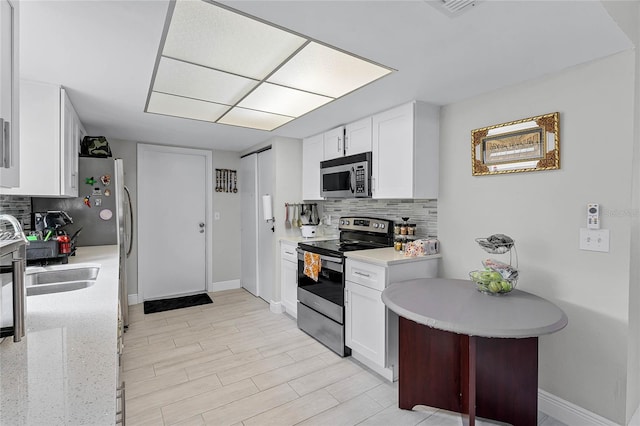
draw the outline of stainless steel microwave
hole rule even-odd
[[[367,152],[320,162],[321,184],[321,196],[327,198],[371,198],[371,190],[372,152]]]

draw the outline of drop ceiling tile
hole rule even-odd
[[[264,78],[284,60],[308,40],[291,33],[213,4],[202,1],[177,1],[175,7],[163,49],[163,55],[184,60],[228,72],[260,80]]]
[[[259,86],[237,105],[240,107],[296,117],[300,116],[325,104],[332,101],[332,98],[313,94],[268,83],[264,83]]]
[[[273,114],[236,107],[231,110],[218,121],[219,123],[270,131],[294,119],[294,117]]]
[[[392,70],[375,64],[315,42],[311,42],[270,77],[266,81],[332,97],[337,98],[365,85],[390,73]]]
[[[229,106],[166,94],[154,92],[152,91],[146,112],[199,120],[214,122],[229,109]]]
[[[154,82],[153,91],[177,95],[219,103],[229,105],[233,105],[258,84],[258,81],[214,70],[204,67],[168,58],[161,57]]]

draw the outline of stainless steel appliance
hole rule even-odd
[[[32,211],[66,211],[73,219],[73,224],[67,226],[69,233],[73,234],[78,231],[75,247],[106,245],[118,245],[120,261],[120,305],[123,312],[124,325],[128,327],[128,296],[126,276],[126,259],[130,254],[132,249],[133,215],[130,194],[124,183],[124,174],[123,163],[122,159],[98,158],[90,158],[80,157],[79,162],[79,198],[32,198]]]
[[[13,336],[13,342],[19,342],[25,334],[25,287],[24,283],[25,269],[25,251],[26,239],[18,222],[12,215],[1,214],[0,221],[5,220],[11,222],[14,232],[6,231],[0,233],[0,338]]]
[[[363,217],[342,217],[339,223],[340,237],[336,240],[302,242],[298,244],[297,293],[298,298],[297,313],[297,323],[299,328],[341,356],[351,355],[351,349],[345,346],[344,325],[344,281],[345,252],[393,246],[393,222],[389,220]],[[320,256],[321,265],[317,281],[304,274],[304,252],[314,253]]]
[[[321,195],[326,198],[371,198],[371,190],[372,153],[368,152],[320,162],[321,182]]]

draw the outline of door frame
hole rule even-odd
[[[212,287],[212,266],[213,262],[212,255],[213,251],[212,240],[213,185],[213,154],[211,150],[207,150],[182,147],[137,143],[137,161],[136,184],[139,190],[140,160],[144,152],[159,152],[173,154],[200,155],[205,157],[206,170],[205,195],[205,282],[206,286],[205,291],[210,291]],[[141,216],[141,207],[145,196],[138,191],[137,199],[138,205],[136,217],[138,231],[145,226]],[[138,301],[144,301],[144,288],[139,278],[140,271],[138,268]],[[136,240],[136,245],[140,247],[139,242]]]

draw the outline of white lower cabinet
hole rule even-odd
[[[397,380],[398,374],[398,316],[386,308],[381,298],[382,291],[390,284],[397,282],[413,279],[436,277],[438,258],[428,257],[415,259],[408,262],[394,263],[383,266],[359,260],[350,259],[347,254],[345,277],[345,343],[352,351],[352,356],[391,382]]]
[[[351,348],[353,352],[360,354],[380,366],[384,366],[385,360],[385,306],[381,300],[381,292],[352,282],[347,281],[345,287],[346,292],[345,299],[345,321],[347,325],[345,332],[345,341],[347,346]]]
[[[281,243],[281,270],[280,274],[281,278],[281,295],[282,303],[288,314],[297,319],[297,254],[296,250],[297,244],[292,242],[283,241]]]

